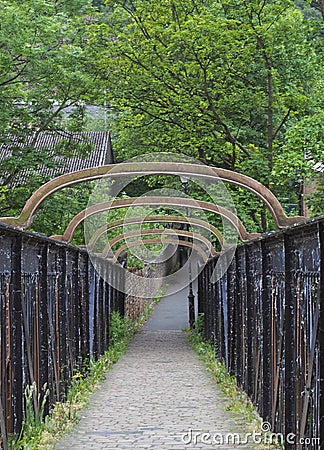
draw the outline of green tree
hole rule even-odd
[[[287,132],[298,120],[311,113],[321,102],[318,89],[322,74],[322,68],[313,43],[309,38],[309,24],[294,3],[288,0],[218,1],[169,0],[161,2],[135,0],[131,1],[108,1],[107,5],[114,8],[106,24],[99,25],[92,41],[102,48],[102,57],[97,63],[106,81],[107,91],[116,112],[114,127],[117,138],[116,147],[121,159],[145,152],[174,151],[188,154],[210,164],[244,172],[271,187],[278,195],[292,197],[277,177],[278,172],[273,170],[282,152]],[[267,227],[265,211],[259,208],[259,203],[250,203],[244,207],[246,213],[250,207],[251,214],[263,230]]]
[[[91,100],[91,94],[96,81],[93,76],[89,77],[86,70],[90,63],[89,52],[87,44],[87,36],[91,11],[88,1],[78,2],[71,1],[59,3],[55,1],[47,2],[36,0],[28,0],[23,2],[14,2],[0,1],[0,10],[1,27],[0,32],[0,87],[1,113],[0,130],[2,136],[9,133],[25,135],[27,130],[40,131],[57,128],[63,116],[62,112],[68,108],[78,107],[81,114],[80,102]]]
[[[314,8],[321,14],[323,21],[324,19],[324,0],[313,0],[309,3],[312,5],[310,6]]]
[[[40,0],[11,1],[0,0],[0,144],[9,148],[12,156],[0,164],[1,205],[0,210],[2,215],[17,214],[30,194],[46,180],[38,175],[38,167],[42,165],[53,167],[53,158],[46,148],[36,149],[34,145],[39,133],[45,131],[80,130],[85,118],[84,105],[96,98],[101,86],[92,65],[94,50],[88,44],[90,27],[97,20],[96,12],[91,6],[91,0],[46,1]],[[48,228],[49,221],[58,224],[59,216],[55,222],[52,212],[55,208],[54,203],[50,209],[50,218],[40,224],[39,231],[53,233],[58,230]],[[17,187],[13,182],[25,169],[32,175],[25,186]],[[62,155],[68,154],[70,150],[66,142],[57,149],[57,154]],[[90,149],[82,147],[80,153],[85,153]]]

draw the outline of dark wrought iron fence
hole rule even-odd
[[[227,273],[215,285],[210,282],[211,275],[217,262],[217,257],[209,262],[200,275],[198,283],[199,311],[204,314],[205,336],[214,344],[216,356],[224,361],[230,373],[236,377],[239,386],[244,389],[258,409],[262,418],[271,423],[273,432],[283,434],[286,449],[324,449],[324,268],[324,219],[322,218],[268,235],[239,246]]]
[[[86,252],[31,233],[25,233],[7,226],[0,225],[0,391],[1,395],[0,412],[0,423],[2,436],[20,431],[24,409],[24,391],[27,386],[36,383],[39,393],[46,385],[49,390],[49,397],[44,412],[48,412],[50,405],[65,398],[72,376],[91,358],[95,359],[109,347],[109,320],[111,311],[118,311],[124,313],[124,294],[114,288],[98,275]],[[101,270],[106,271],[108,277],[116,276],[112,266],[105,260],[98,259],[95,264],[101,264]]]

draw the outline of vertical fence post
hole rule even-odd
[[[65,248],[59,248],[57,256],[58,282],[57,286],[58,294],[57,292],[58,312],[58,340],[57,344],[59,348],[59,357],[58,366],[60,384],[59,387],[59,398],[61,399],[62,394],[65,394],[66,384],[65,382],[67,373],[67,366],[66,329],[67,325],[66,320],[66,278],[66,264],[67,252]]]
[[[204,308],[203,291],[202,287],[203,271],[199,272],[199,268],[198,270],[198,274],[199,273],[197,280],[197,291],[198,313],[198,317],[204,313]]]
[[[296,356],[296,335],[295,331],[296,319],[296,308],[295,299],[292,290],[292,284],[293,280],[292,273],[292,262],[293,254],[290,242],[290,236],[286,233],[284,238],[285,252],[285,318],[284,341],[285,380],[285,427],[284,434],[293,433],[296,435]],[[295,444],[287,444],[287,449],[295,449]]]
[[[211,265],[211,262],[208,262],[204,268],[202,273],[203,275],[203,292],[204,292],[203,296],[204,296],[203,300],[204,308],[204,338],[206,339],[210,339],[209,330],[210,319],[209,314],[209,304],[208,289],[207,285],[208,281],[209,266]]]
[[[247,383],[247,367],[248,349],[247,322],[248,318],[247,303],[247,282],[246,259],[246,247],[244,246],[239,249],[237,261],[238,263],[238,277],[239,285],[238,283],[239,298],[238,296],[240,311],[240,331],[241,329],[240,338],[241,351],[240,354],[240,367],[239,380],[243,388],[246,392],[248,390]]]
[[[102,355],[104,351],[103,344],[104,346],[104,315],[103,317],[104,311],[103,302],[104,286],[104,282],[103,278],[99,274],[98,281],[98,290],[97,294],[98,298],[98,310],[97,314],[98,318],[97,329],[97,346],[98,356]]]
[[[207,268],[210,263],[209,261],[204,267],[201,273],[201,286],[202,292],[201,296],[202,304],[202,308],[204,316],[203,317],[203,324],[204,338],[207,339],[207,332],[208,324],[207,319],[208,321],[207,314],[208,310],[207,305],[207,289],[206,285],[207,281]]]
[[[92,308],[93,306],[92,315],[93,327],[92,348],[92,355],[95,360],[97,360],[98,356],[98,279],[99,275],[94,269],[93,276],[93,291]]]
[[[6,257],[1,251],[0,253],[0,330],[0,375],[1,379],[0,392],[0,431],[2,438],[4,448],[8,448],[7,435],[7,430],[8,426],[7,420],[10,415],[8,411],[10,407],[8,399],[8,376],[7,365],[1,362],[8,360],[10,355],[10,318],[8,305],[10,301],[9,286],[9,282],[10,278],[9,274],[8,265],[10,264],[11,258]],[[0,245],[6,244],[5,236],[3,236],[0,229]],[[10,399],[10,405],[11,403],[11,397]]]
[[[48,371],[49,357],[49,347],[48,340],[49,326],[48,328],[49,319],[48,315],[47,278],[48,275],[47,270],[48,243],[45,243],[41,248],[40,254],[39,277],[39,318],[40,342],[39,346],[40,350],[40,367],[39,374],[40,384],[39,389],[42,389],[46,384],[48,388],[49,369]],[[47,398],[44,410],[44,414],[47,415],[49,411],[49,402]]]
[[[118,274],[117,272],[118,280],[118,293],[117,291],[118,299],[118,310],[121,316],[124,317],[125,315],[125,273],[123,269],[118,268]]]
[[[215,292],[216,292],[217,316],[215,316],[218,320],[215,321],[215,327],[216,333],[215,331],[217,341],[218,353],[219,358],[221,361],[225,361],[225,348],[224,335],[225,337],[224,328],[224,316],[223,309],[224,295],[226,288],[226,274],[224,274],[217,283]]]
[[[254,368],[255,361],[253,359],[254,346],[255,342],[253,309],[254,297],[253,289],[254,291],[254,280],[252,276],[251,269],[250,259],[253,255],[251,246],[246,246],[245,257],[246,290],[246,298],[245,296],[246,304],[246,357],[247,355],[246,364],[246,391],[251,399],[253,395],[253,390]]]
[[[75,371],[79,367],[80,349],[80,338],[79,334],[80,326],[80,309],[79,305],[81,300],[78,295],[79,289],[79,272],[78,268],[79,260],[79,255],[77,251],[71,256],[72,262],[72,279],[71,284],[72,288],[72,292],[70,296],[70,301],[72,301],[71,309],[72,315],[71,321],[73,322],[73,328],[70,333],[71,337],[71,341],[73,356],[73,365],[72,370]]]
[[[216,264],[215,259],[213,259],[208,266],[207,274],[208,274],[206,282],[207,282],[207,291],[208,319],[209,327],[208,332],[211,343],[215,346],[216,340],[216,323],[217,299],[216,295],[217,285],[218,282],[212,284],[210,280],[214,269]]]
[[[236,328],[235,332],[236,352],[236,364],[235,362],[236,370],[236,375],[238,384],[241,388],[243,385],[243,369],[244,365],[243,356],[244,355],[243,350],[244,346],[243,335],[244,328],[243,327],[243,297],[242,293],[240,280],[242,276],[241,273],[241,265],[239,262],[238,252],[236,251],[235,259],[236,271],[236,297],[235,301],[236,303],[235,307],[236,313]]]
[[[115,271],[112,264],[110,266],[110,272],[111,288],[112,286],[111,292],[110,307],[110,311],[113,312],[117,311],[116,304],[116,299],[115,280]]]
[[[105,327],[104,332],[105,350],[107,350],[109,346],[110,325],[109,316],[110,318],[109,305],[109,297],[110,287],[108,281],[107,283],[108,277],[109,266],[107,263],[105,266],[105,281],[104,288],[105,286],[104,293],[104,311]]]
[[[228,281],[229,297],[228,310],[229,314],[228,323],[229,347],[229,366],[228,368],[231,375],[236,375],[236,351],[237,353],[236,344],[236,331],[237,327],[236,318],[236,264],[235,257],[234,257],[228,271]]]
[[[89,338],[90,358],[95,360],[96,350],[96,325],[97,321],[96,316],[96,272],[95,268],[89,258],[88,262],[89,274],[89,287],[88,285],[89,293],[89,320],[88,324],[89,330]]]
[[[79,253],[78,270],[78,291],[80,322],[80,337],[79,335],[80,343],[80,361],[81,369],[82,365],[89,356],[89,291],[88,287],[89,283],[88,278],[88,255],[85,253]]]
[[[22,273],[21,269],[22,255],[22,238],[20,234],[12,238],[12,270],[11,274],[12,290],[11,315],[11,346],[10,350],[11,362],[11,391],[12,405],[11,428],[7,431],[12,432],[19,432],[22,424],[23,416],[23,399],[24,395],[23,388],[23,371],[22,360],[23,356],[22,347],[22,341],[23,337],[22,332]]]
[[[243,380],[242,374],[243,362],[243,354],[242,350],[243,342],[242,335],[243,337],[242,330],[242,320],[243,322],[242,313],[242,297],[240,293],[239,270],[237,253],[236,251],[235,260],[236,275],[235,280],[235,290],[236,294],[235,299],[235,320],[236,324],[235,339],[236,358],[235,365],[235,373],[238,384],[241,388]]]
[[[324,448],[324,224],[322,221],[319,225],[320,253],[320,274],[319,295],[320,309],[319,332],[319,337],[320,359],[320,403],[319,407],[320,415],[320,441],[321,443],[319,448]]]
[[[263,418],[271,423],[272,413],[272,378],[271,374],[272,364],[272,345],[276,345],[272,341],[272,331],[271,320],[272,316],[271,291],[269,293],[268,289],[271,285],[268,279],[270,276],[267,263],[268,263],[267,254],[264,242],[261,242],[261,250],[262,260],[264,263],[262,274],[262,294],[263,316],[263,355],[262,378],[262,383],[263,389],[261,410],[260,412]]]

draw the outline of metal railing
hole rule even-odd
[[[46,386],[50,393],[44,410],[47,414],[51,404],[66,399],[67,389],[75,372],[81,370],[89,359],[96,359],[109,347],[109,334],[110,312],[117,311],[124,315],[124,294],[111,286],[98,275],[86,251],[37,235],[20,231],[11,227],[0,225],[0,391],[1,395],[0,412],[1,435],[5,437],[10,433],[18,433],[21,428],[24,411],[24,391],[27,386],[36,383],[39,393]],[[100,263],[109,276],[115,276],[113,265],[107,261],[97,258],[96,265]]]
[[[205,266],[198,279],[198,311],[204,314],[205,336],[214,344],[216,357],[224,361],[229,372],[236,377],[239,386],[245,391],[256,406],[263,420],[270,422],[273,431],[283,435],[286,449],[324,449],[324,261],[324,219],[320,218],[279,232],[269,234],[239,246],[227,273],[213,285],[210,279],[217,261],[217,256]],[[287,442],[287,437],[293,434],[295,444]]]

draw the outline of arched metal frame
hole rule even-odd
[[[31,222],[32,216],[42,202],[49,196],[61,189],[72,185],[105,177],[120,177],[132,175],[136,177],[148,175],[162,174],[183,176],[188,177],[200,177],[218,181],[228,182],[232,184],[246,189],[252,192],[260,198],[268,207],[272,215],[277,226],[282,227],[288,226],[305,219],[305,217],[287,217],[280,203],[271,191],[259,182],[245,175],[225,169],[196,164],[168,162],[148,162],[143,161],[134,163],[123,163],[116,165],[109,165],[81,170],[60,176],[50,181],[37,190],[29,199],[26,203],[19,217],[1,217],[0,221],[5,223],[27,229]]]
[[[183,230],[175,230],[169,229],[163,228],[165,229],[148,229],[133,231],[119,235],[108,242],[103,252],[98,255],[105,258],[108,257],[111,250],[114,245],[125,239],[142,236],[151,235],[162,235],[169,234],[173,236],[177,235],[193,239],[198,241],[202,243],[207,247],[210,252],[211,256],[216,256],[217,252],[216,251],[209,240],[203,236],[190,232]]]
[[[118,258],[122,252],[130,248],[138,246],[145,244],[161,244],[161,238],[148,238],[150,239],[141,240],[130,242],[121,246],[115,253],[112,259],[113,262],[117,262]],[[182,239],[175,240],[175,239],[165,237],[162,242],[182,246],[189,247],[197,251],[205,262],[209,259],[208,255],[206,254],[200,246],[194,243],[182,240]]]
[[[105,225],[101,227],[96,231],[87,244],[86,248],[91,251],[95,246],[98,241],[102,235],[108,232],[113,229],[126,225],[132,225],[146,223],[166,223],[170,222],[174,223],[190,225],[199,227],[211,232],[217,239],[221,246],[225,245],[224,244],[224,239],[221,233],[217,228],[205,221],[191,216],[190,217],[180,216],[164,216],[154,215],[156,216],[138,217],[132,217],[118,220]],[[64,235],[55,235],[50,237],[57,240],[63,240]],[[72,240],[74,232],[68,241],[69,242]]]
[[[150,196],[148,197],[135,197],[127,199],[118,199],[107,202],[100,203],[89,207],[82,211],[73,218],[66,229],[64,234],[61,238],[62,241],[69,242],[77,226],[87,218],[98,213],[114,209],[133,206],[157,206],[182,207],[194,209],[200,209],[209,211],[221,216],[228,220],[231,225],[236,229],[241,240],[244,241],[252,239],[259,236],[258,232],[249,234],[240,220],[235,214],[223,207],[207,202],[195,200],[187,198],[177,197]]]

